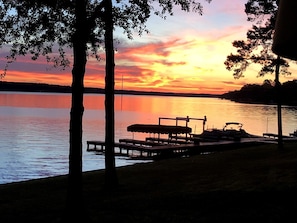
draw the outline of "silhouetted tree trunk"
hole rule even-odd
[[[83,195],[82,191],[83,187],[82,180],[82,119],[84,110],[83,103],[84,84],[83,84],[86,62],[86,39],[85,37],[86,33],[85,29],[86,25],[86,0],[76,0],[76,9],[75,7],[76,21],[75,25],[76,30],[73,39],[73,56],[74,60],[72,72],[72,98],[70,116],[70,137],[69,164],[68,187],[66,213],[64,221],[72,221],[79,222],[85,219],[83,200]]]
[[[277,60],[275,74],[275,83],[277,102],[277,111],[278,129],[278,149],[283,149],[283,144],[282,127],[282,114],[281,110],[282,104],[281,100],[282,100],[281,84],[279,80],[280,59],[280,58],[278,55]]]
[[[105,40],[106,62],[106,66],[105,89],[105,106],[106,120],[105,141],[106,145],[105,162],[105,185],[107,189],[111,189],[118,186],[118,180],[116,172],[115,164],[114,145],[115,132],[114,127],[114,69],[115,65],[114,58],[113,33],[113,28],[112,5],[112,0],[105,0]]]

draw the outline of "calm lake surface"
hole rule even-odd
[[[1,123],[0,134],[0,184],[59,175],[68,173],[69,127],[69,117],[71,98],[71,94],[35,93],[24,93],[0,92],[0,119]],[[115,103],[116,110],[115,117],[116,141],[121,138],[138,138],[142,139],[147,135],[139,134],[132,134],[126,130],[128,125],[139,123],[158,124],[159,117],[181,117],[200,118],[207,117],[206,128],[222,128],[226,122],[231,121],[240,122],[244,124],[243,128],[249,133],[259,135],[265,132],[277,133],[277,110],[275,105],[261,105],[243,104],[215,98],[199,98],[117,95]],[[84,98],[85,113],[83,121],[83,171],[105,169],[104,156],[95,154],[91,152],[86,152],[86,140],[104,140],[105,119],[104,102],[104,95],[87,94]],[[297,107],[285,106],[282,109],[283,132],[286,136],[297,128]],[[130,160],[123,157],[116,157],[116,166],[130,165],[141,161]],[[193,120],[189,124],[193,133],[202,133],[202,122]],[[160,124],[175,124],[175,121],[169,121],[162,120]],[[180,125],[185,124],[179,121]]]

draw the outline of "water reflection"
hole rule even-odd
[[[0,183],[64,174],[68,173],[69,127],[69,115],[71,100],[71,94],[23,93],[1,92],[0,97]],[[277,108],[273,105],[261,105],[241,104],[215,98],[199,98],[115,95],[115,139],[135,137],[143,139],[146,135],[142,134],[134,135],[126,130],[128,125],[139,123],[157,124],[159,117],[184,117],[203,118],[206,114],[207,118],[206,128],[222,128],[226,122],[234,121],[243,123],[246,131],[252,134],[261,135],[265,132],[277,133]],[[86,152],[86,140],[105,140],[105,124],[104,95],[87,94],[84,98],[85,111],[83,121],[83,167],[84,171],[104,168],[104,156]],[[284,106],[282,110],[283,118],[283,134],[288,134],[297,128],[297,107]],[[190,121],[189,125],[195,134],[202,132],[202,121]],[[116,162],[117,166],[133,164],[135,161],[128,160],[123,158],[117,158]],[[165,124],[176,124],[169,121]]]
[[[6,92],[2,92],[0,95],[0,106],[22,107],[37,108],[70,108],[70,106],[71,98],[69,94],[59,94],[51,93],[53,94],[45,93],[22,93]]]
[[[266,131],[277,132],[277,110],[275,105],[242,104],[215,98],[196,98],[174,97],[141,96],[123,95],[115,95],[115,109],[116,129],[124,130],[127,125],[137,123],[153,123],[158,124],[158,117],[184,117],[186,116],[198,118],[203,118],[205,114],[208,120],[205,127],[212,128],[214,127],[219,128],[223,127],[225,122],[234,121],[244,123],[244,128],[253,134],[261,134]],[[39,117],[45,116],[54,118],[69,119],[69,112],[71,101],[71,94],[27,93],[15,93],[5,92],[0,94],[1,115],[30,117],[30,116]],[[104,101],[104,95],[87,94],[84,98],[85,113],[84,114],[85,125],[88,130],[101,129],[95,131],[97,135],[101,135],[104,131],[105,120]],[[297,108],[290,106],[283,106],[282,111],[284,134],[290,134],[295,128]],[[202,125],[198,122],[190,122],[191,127],[198,132],[202,130]]]

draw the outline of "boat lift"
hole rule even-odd
[[[180,139],[187,142],[190,138],[189,135],[191,134],[192,130],[189,126],[188,128],[188,124],[191,120],[195,120],[202,121],[203,123],[203,131],[205,130],[205,126],[207,119],[205,115],[204,118],[191,118],[189,116],[185,117],[178,117],[174,118],[164,117],[159,117],[159,119],[158,124],[134,124],[127,127],[127,131],[132,133],[136,132],[149,133],[158,134],[158,138],[151,138],[153,139],[157,139],[157,141],[163,140],[160,137],[161,134],[167,134],[168,136],[168,141],[172,141],[172,138],[176,140]],[[161,124],[162,120],[173,120],[175,121],[175,125],[166,125],[162,123]],[[186,123],[181,125],[180,126],[179,122],[182,121]],[[179,134],[183,134],[186,136],[179,136]],[[133,137],[134,139],[134,134]]]
[[[174,118],[164,117],[159,117],[159,123],[157,124],[161,125],[161,120],[175,120],[176,122],[175,126],[179,126],[178,122],[180,121],[184,121],[186,122],[185,126],[188,127],[188,122],[189,124],[190,120],[195,120],[204,122],[203,123],[203,128],[202,126],[203,131],[205,130],[205,126],[207,119],[205,115],[204,118],[191,118],[188,116],[184,117],[178,117]],[[185,138],[187,139],[188,138],[188,134],[186,131],[185,135],[186,134]],[[171,136],[168,137],[172,138],[172,134]],[[177,138],[177,133],[176,136]]]

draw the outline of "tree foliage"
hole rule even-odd
[[[248,0],[245,6],[245,12],[247,15],[247,20],[253,23],[252,28],[247,31],[247,40],[236,40],[231,44],[237,49],[235,54],[231,53],[227,58],[225,62],[226,69],[233,72],[234,78],[238,78],[243,77],[246,70],[251,64],[259,64],[261,68],[258,73],[258,76],[263,76],[268,73],[274,73],[277,62],[278,63],[276,55],[273,54],[271,50],[273,33],[276,19],[277,9],[277,0]],[[286,60],[281,59],[280,62],[281,68],[280,73],[285,75],[290,74],[288,70],[289,65]]]
[[[10,60],[15,60],[17,55],[25,55],[30,54],[32,59],[35,60],[40,56],[46,56],[48,62],[52,62],[57,66],[65,67],[70,65],[69,57],[66,57],[65,49],[73,47],[73,37],[75,30],[74,22],[75,20],[75,1],[71,0],[30,0],[26,1],[0,0],[0,14],[1,26],[0,31],[1,37],[1,44],[9,44],[11,51],[9,57]],[[153,14],[158,15],[164,18],[168,15],[173,15],[174,5],[180,6],[181,10],[188,11],[192,10],[198,14],[202,14],[203,8],[200,2],[193,0],[180,1],[178,0],[171,1],[135,0],[125,1],[127,0],[117,0],[113,6],[114,26],[122,28],[129,38],[132,38],[134,30],[139,34],[148,31],[145,24],[148,18]],[[104,29],[104,0],[92,0],[86,1],[86,12],[85,37],[81,38],[87,38],[88,53],[98,58],[98,50],[103,48],[104,39],[103,41]],[[205,0],[204,1],[209,2],[212,0]],[[57,52],[53,53],[56,48]]]

